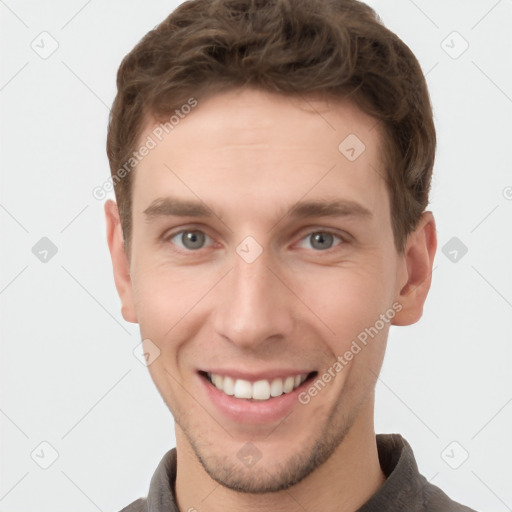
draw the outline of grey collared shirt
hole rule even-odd
[[[376,438],[380,465],[386,477],[386,481],[380,488],[357,512],[475,512],[475,511],[452,500],[440,489],[426,480],[419,472],[411,446],[400,434],[377,434]],[[174,490],[177,463],[175,447],[166,453],[159,464],[152,478],[147,498],[141,498],[124,508],[120,512],[180,512],[176,504]]]

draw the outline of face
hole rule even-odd
[[[248,89],[219,94],[202,102],[138,164],[133,185],[133,227],[128,279],[120,285],[119,262],[116,281],[121,295],[125,320],[139,322],[142,338],[156,357],[149,366],[151,377],[175,419],[177,440],[193,451],[208,474],[223,486],[245,492],[267,492],[286,488],[302,479],[331,456],[373,400],[375,382],[382,362],[389,327],[408,309],[401,293],[408,276],[405,257],[396,252],[392,234],[389,197],[384,180],[380,137],[375,121],[350,104],[311,99],[306,102]],[[140,140],[145,141],[158,124],[148,123]]]

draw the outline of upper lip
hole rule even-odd
[[[215,368],[213,369],[207,369],[201,370],[201,372],[213,374],[217,374],[223,376],[228,376],[234,379],[241,379],[253,382],[260,380],[268,380],[270,381],[277,378],[284,378],[292,376],[302,375],[304,374],[308,375],[313,371],[306,369],[280,369],[256,371],[246,372],[234,369],[223,369]]]

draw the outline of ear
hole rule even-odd
[[[437,247],[437,239],[435,221],[432,212],[424,212],[415,230],[409,235],[404,253],[402,257],[403,273],[404,277],[397,294],[395,300],[401,304],[403,308],[394,316],[392,325],[410,325],[416,323],[421,317],[423,313],[423,306],[430,288],[433,263]]]
[[[112,261],[114,277],[116,288],[122,304],[121,312],[124,319],[129,322],[137,323],[137,319],[133,296],[133,290],[130,272],[130,265],[128,257],[125,251],[122,230],[118,208],[116,203],[112,200],[107,200],[104,207],[107,231],[107,239]]]

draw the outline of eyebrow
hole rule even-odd
[[[318,201],[307,201],[299,202],[289,211],[289,215],[294,218],[323,217],[350,217],[371,218],[373,215],[371,211],[359,203],[351,200],[341,200]]]
[[[313,217],[356,217],[369,219],[373,216],[372,212],[364,206],[357,202],[351,200],[341,199],[336,200],[327,200],[301,201],[297,203],[286,213],[293,218],[299,219]],[[199,201],[182,199],[169,197],[155,199],[143,212],[148,222],[157,217],[166,216],[191,217],[202,217],[209,218],[215,216],[222,218],[214,212],[203,203]]]

